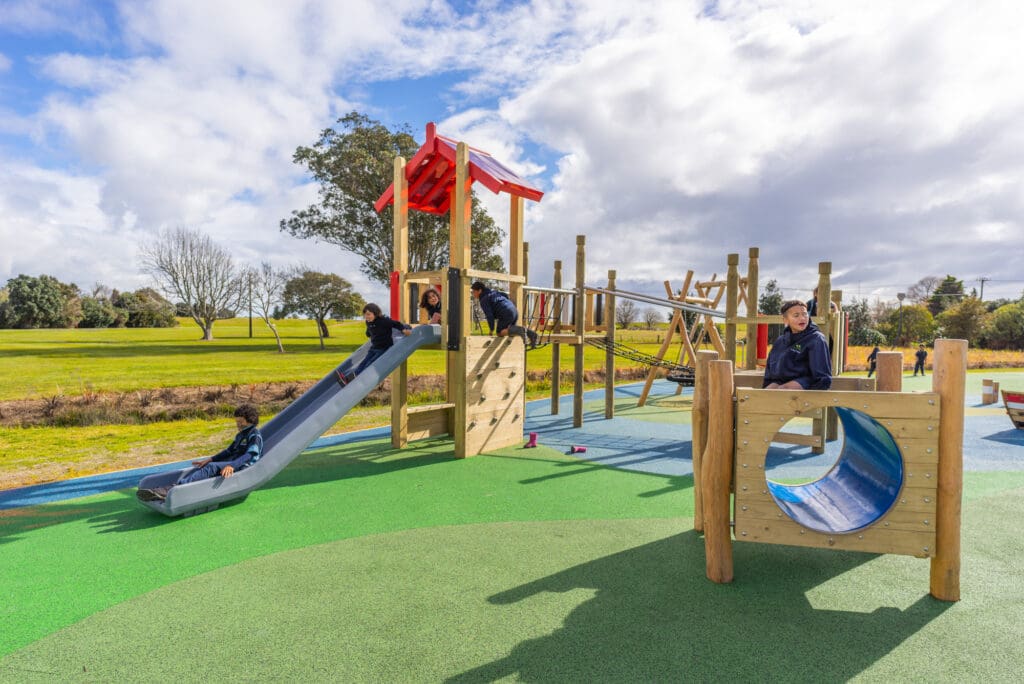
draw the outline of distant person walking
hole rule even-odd
[[[925,375],[925,362],[927,358],[927,352],[924,345],[920,344],[918,349],[915,353],[916,360],[913,374],[916,378],[919,370],[922,377]]]
[[[877,363],[877,356],[879,352],[879,347],[875,346],[872,351],[867,358],[868,368],[868,372],[867,376],[868,378],[872,377],[876,369]]]

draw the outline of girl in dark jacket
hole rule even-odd
[[[441,321],[441,301],[440,296],[437,290],[433,288],[429,288],[423,294],[420,300],[419,306],[426,311],[428,324],[439,324]]]
[[[769,389],[804,389],[827,390],[831,385],[831,361],[827,340],[814,323],[810,321],[806,305],[798,300],[789,300],[782,305],[782,313],[786,329],[774,342],[767,360],[763,387]]]
[[[366,324],[366,336],[370,338],[371,346],[365,357],[356,369],[354,375],[358,375],[387,351],[394,344],[392,330],[398,330],[408,337],[411,331],[411,327],[403,323],[391,319],[383,314],[379,306],[373,303],[367,303],[362,310]]]

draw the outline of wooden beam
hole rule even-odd
[[[732,381],[733,375],[733,364],[730,360],[708,361],[709,399],[708,407],[709,423],[706,446],[701,465],[706,564],[706,576],[712,581],[718,583],[729,583],[734,579],[730,520],[730,485],[732,480],[734,439],[733,434],[734,410]]]
[[[749,250],[749,257],[746,287],[747,318],[757,318],[758,302],[759,254],[759,248],[752,246]],[[746,324],[745,369],[752,370],[757,367],[757,324]]]
[[[409,187],[406,177],[406,160],[400,156],[395,158],[393,172],[394,201],[393,210],[393,248],[394,255],[393,270],[398,271],[398,305],[399,319],[403,319],[408,315],[409,295],[408,287],[405,279],[409,264],[409,237],[408,214]],[[408,363],[403,361],[391,375],[391,443],[394,448],[404,448],[408,443]]]
[[[586,237],[579,234],[576,238],[577,249],[576,254],[576,308],[575,333],[581,340],[585,333],[585,301],[581,295],[584,291],[586,263],[585,252]],[[583,426],[584,361],[584,346],[580,344],[574,348],[574,386],[573,409],[573,425],[576,429]]]
[[[556,298],[549,308],[547,315],[557,316],[549,340],[552,344],[551,387],[551,406],[550,410],[552,415],[558,415],[559,411],[560,391],[560,341],[555,337],[561,327],[560,323],[562,313],[561,309],[560,298]],[[560,289],[562,285],[562,260],[555,260],[553,272],[553,288]]]
[[[607,341],[605,359],[605,418],[610,419],[614,418],[615,407],[614,403],[615,385],[615,356],[614,352],[615,334],[614,314],[615,310],[615,295],[606,295],[604,305],[604,316],[607,323],[606,336]],[[614,291],[616,282],[616,270],[608,270],[607,290]]]

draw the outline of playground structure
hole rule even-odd
[[[407,392],[408,364],[403,362],[392,375],[392,445],[400,449],[411,441],[443,434],[452,435],[456,458],[464,458],[522,441],[525,412],[525,347],[520,337],[472,337],[470,285],[475,280],[507,282],[510,298],[522,312],[526,269],[523,224],[525,199],[537,201],[544,195],[487,153],[438,134],[433,123],[426,124],[426,141],[409,161],[397,156],[394,163],[394,180],[374,205],[378,212],[393,204],[394,258],[392,281],[392,317],[401,318],[410,308],[412,289],[422,285],[443,287],[447,298],[441,314],[441,348],[446,350],[446,403],[409,408]],[[472,269],[471,185],[477,181],[495,193],[504,192],[510,194],[510,216],[508,274]],[[410,209],[450,217],[449,267],[445,271],[409,272],[409,213]]]
[[[411,286],[443,286],[448,297],[441,321],[442,347],[447,350],[447,403],[411,409],[407,406],[405,362],[396,369],[392,386],[392,444],[401,448],[411,440],[447,433],[453,437],[455,457],[462,458],[523,441],[525,350],[522,339],[471,336],[469,286],[474,279],[504,282],[523,319],[551,348],[551,413],[558,414],[562,344],[574,350],[573,427],[583,426],[584,348],[588,343],[605,349],[605,418],[614,417],[615,357],[635,353],[616,342],[615,311],[617,297],[675,309],[666,340],[657,356],[651,357],[644,399],[658,367],[681,371],[690,360],[694,377],[693,444],[695,527],[705,533],[708,577],[717,582],[732,581],[732,525],[739,540],[911,555],[932,558],[931,594],[943,600],[959,600],[959,542],[966,342],[943,340],[936,343],[933,393],[901,394],[899,362],[880,353],[878,381],[836,377],[831,391],[760,390],[764,373],[756,369],[766,353],[763,325],[783,323],[782,317],[757,314],[759,249],[750,248],[746,278],[739,275],[739,254],[728,254],[726,280],[694,281],[690,270],[677,295],[666,282],[666,300],[616,289],[616,271],[609,270],[606,287],[586,286],[586,236],[576,236],[575,288],[563,287],[561,262],[556,260],[551,288],[528,284],[528,247],[523,238],[524,199],[540,200],[540,193],[484,152],[436,134],[429,123],[426,141],[410,162],[396,158],[394,182],[376,202],[377,210],[394,203],[393,316],[409,310]],[[509,274],[485,272],[471,268],[470,186],[475,181],[511,195]],[[765,458],[773,442],[808,446],[816,454],[837,437],[837,423],[844,427],[843,451],[825,477],[800,485],[771,482],[765,476]],[[408,210],[450,214],[450,265],[446,272],[408,273]],[[845,326],[840,306],[842,293],[831,288],[831,262],[820,262],[817,299],[837,306],[819,306],[814,321],[830,340],[833,368],[844,368]],[[684,322],[683,311],[696,313],[714,351],[699,350]],[[813,417],[811,435],[779,429],[792,417]],[[685,340],[678,364],[664,361],[673,333]],[[737,349],[745,346],[743,369],[734,373]],[[736,338],[741,324],[747,332],[742,343]],[[713,318],[725,319],[720,336]],[[724,296],[725,312],[716,309]]]
[[[966,341],[936,340],[932,393],[905,394],[898,391],[870,391],[870,380],[836,377],[830,391],[761,390],[757,374],[734,372],[731,360],[715,360],[716,352],[704,352],[698,366],[694,414],[695,495],[700,516],[695,516],[695,528],[704,531],[708,579],[722,584],[733,579],[732,529],[736,540],[908,555],[931,558],[930,593],[940,600],[959,601],[960,527]],[[844,445],[837,461],[824,476],[812,482],[792,486],[766,479],[765,457],[787,420],[827,408],[837,411],[844,428]],[[900,371],[893,378],[879,366],[879,384],[899,385]]]

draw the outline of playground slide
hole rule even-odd
[[[275,417],[260,428],[265,442],[263,455],[257,463],[239,471],[229,478],[217,477],[172,487],[165,501],[146,501],[141,503],[168,516],[189,515],[214,509],[223,502],[243,497],[270,480],[378,385],[416,350],[425,345],[441,343],[440,325],[423,325],[413,329],[408,337],[397,333],[395,345],[345,386],[340,381],[341,374],[351,378],[351,372],[364,359],[369,347],[368,342]],[[186,470],[175,470],[144,477],[139,484],[139,490],[172,485]]]

